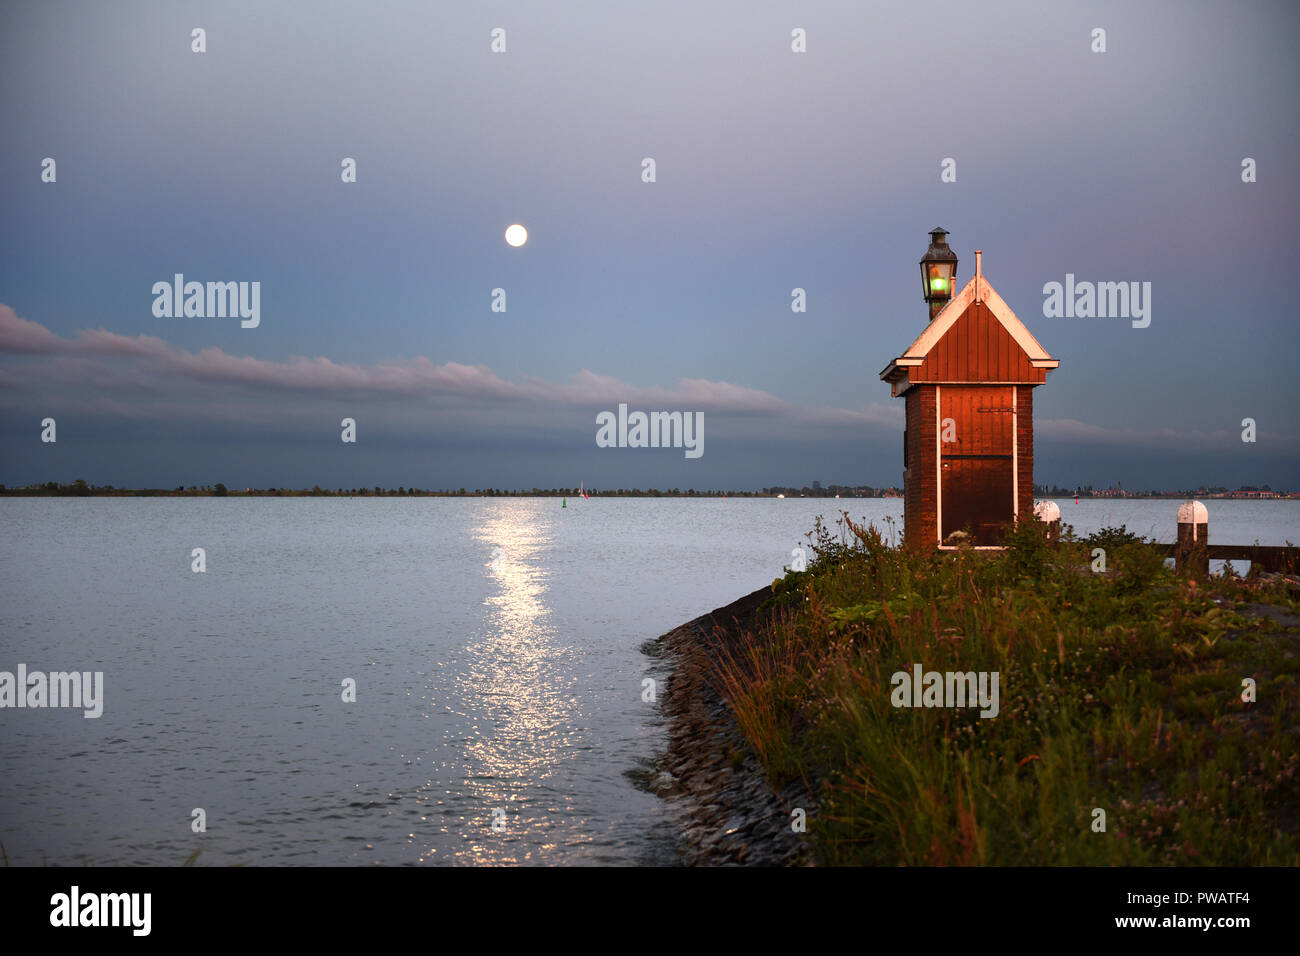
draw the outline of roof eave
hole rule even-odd
[[[879,375],[881,380],[892,382],[904,374],[907,368],[923,365],[924,358],[905,355],[892,360],[888,366]]]

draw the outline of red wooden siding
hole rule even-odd
[[[1001,544],[1003,531],[1013,521],[1013,440],[1013,386],[948,386],[941,389],[940,416],[941,439],[946,427],[952,441],[940,441],[942,512],[942,537],[946,540],[954,531],[966,531],[972,535],[974,544],[984,546]]]
[[[953,419],[952,441],[941,442],[942,455],[1004,455],[1010,457],[1012,453],[1012,417],[1013,387],[952,386],[941,389],[941,420]]]
[[[931,349],[921,365],[907,370],[910,383],[993,382],[1040,384],[1046,382],[1046,369],[1034,369],[1024,352],[984,303],[973,303]]]

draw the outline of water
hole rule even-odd
[[[901,520],[899,499],[574,499],[562,510],[559,499],[24,499],[0,498],[0,669],[104,671],[104,716],[86,720],[79,709],[0,710],[0,836],[12,864],[178,865],[197,850],[201,864],[635,864],[675,862],[676,822],[669,807],[636,781],[665,742],[654,704],[642,702],[643,679],[663,679],[662,666],[640,652],[641,643],[773,580],[818,514]],[[1300,501],[1210,501],[1211,542],[1275,544],[1300,540]],[[1082,533],[1115,524],[1172,541],[1177,501],[1059,501],[1065,521]],[[195,547],[206,549],[206,573],[190,571]],[[195,807],[206,811],[206,833],[190,831]],[[356,703],[341,701],[343,679],[356,680]]]

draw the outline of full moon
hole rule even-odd
[[[508,244],[513,247],[518,247],[523,245],[527,240],[528,235],[526,228],[519,224],[513,224],[508,227],[505,232],[505,239]]]

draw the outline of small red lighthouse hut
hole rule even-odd
[[[945,229],[935,229],[921,267],[926,301],[930,304],[930,322],[917,339],[879,374],[890,385],[892,396],[905,396],[904,465],[904,543],[911,548],[951,547],[963,539],[979,547],[998,547],[1008,526],[1019,516],[1033,515],[1033,388],[1045,382],[1047,371],[1058,366],[982,275],[981,253],[977,250],[975,275],[954,297],[957,257],[947,245]]]

